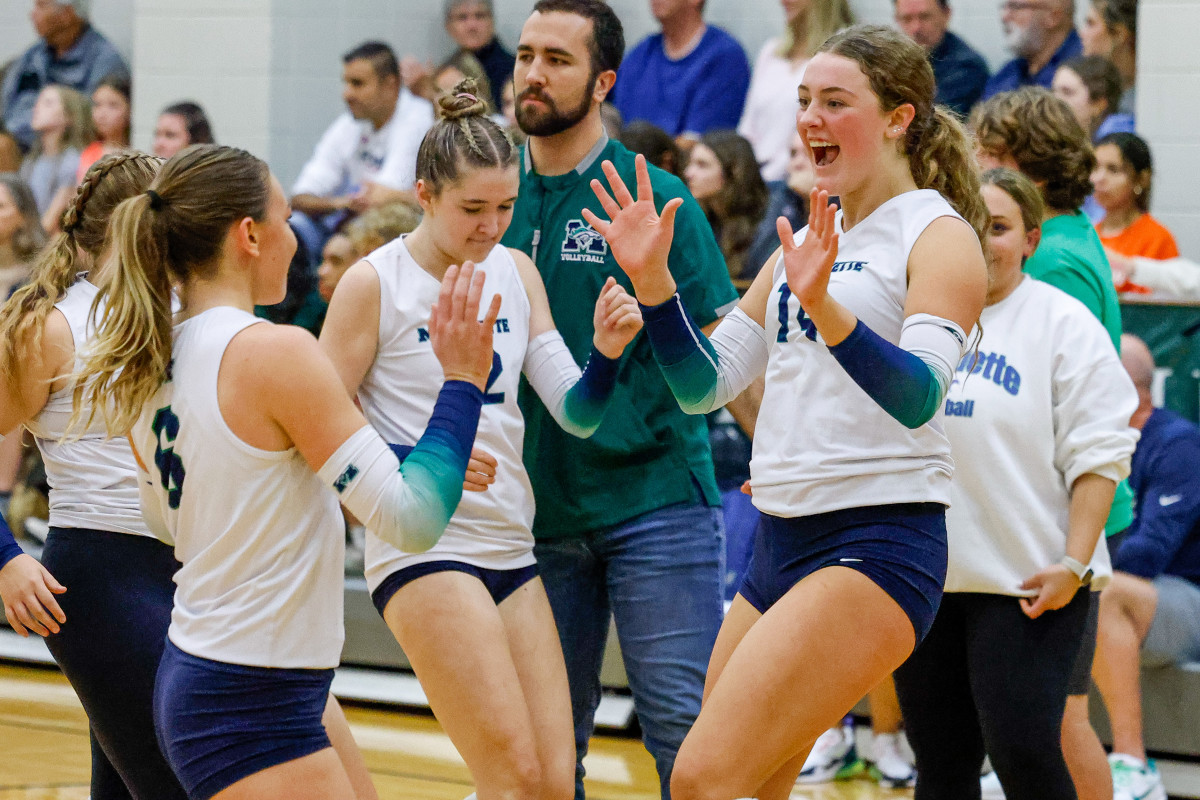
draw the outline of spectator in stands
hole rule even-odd
[[[33,192],[45,229],[57,229],[57,220],[51,218],[55,196],[60,188],[73,187],[81,152],[93,138],[90,107],[87,98],[76,90],[64,86],[50,85],[41,90],[33,110],[30,126],[37,136],[22,164],[20,173]]]
[[[776,251],[780,243],[775,221],[781,216],[785,217],[796,231],[808,224],[808,199],[815,181],[815,169],[801,135],[794,132],[790,147],[790,156],[785,180],[767,183],[768,195],[767,208],[746,256],[746,266],[759,270],[765,266],[768,258]]]
[[[1096,161],[1087,134],[1067,104],[1042,87],[1026,87],[992,97],[975,108],[970,119],[979,145],[978,159],[984,170],[1002,166],[1019,170],[1032,180],[1041,191],[1046,210],[1041,240],[1035,252],[1025,261],[1024,270],[1030,276],[1054,286],[1081,301],[1106,328],[1115,348],[1119,348],[1121,329],[1120,311],[1108,262],[1096,232],[1080,207],[1091,189],[1090,176]],[[1065,758],[1081,798],[1111,798],[1111,778],[1102,747],[1088,719],[1087,693],[1073,692],[1067,700],[1062,739]],[[1132,522],[1132,495],[1124,481],[1118,485],[1105,529],[1109,536],[1123,531]],[[1079,657],[1090,659],[1094,647],[1094,636],[1087,636]]]
[[[18,57],[5,74],[0,90],[0,104],[5,128],[24,150],[33,147],[38,136],[32,125],[33,109],[40,92],[48,85],[64,85],[88,95],[109,75],[129,76],[128,66],[112,45],[88,21],[90,0],[33,0],[30,17],[40,40]]]
[[[318,291],[323,301],[327,303],[331,300],[334,290],[347,270],[361,258],[359,251],[355,248],[350,238],[343,229],[334,232],[326,242],[322,252],[322,259],[317,269]]]
[[[0,305],[27,279],[31,267],[46,239],[40,220],[33,194],[29,186],[15,173],[0,173]]]
[[[183,101],[166,107],[160,114],[156,124],[153,139],[153,153],[167,160],[186,147],[195,144],[208,144],[215,143],[211,125],[202,107],[191,101]]]
[[[417,150],[434,117],[433,105],[402,86],[395,54],[385,43],[371,41],[361,44],[343,56],[343,98],[348,108],[326,131],[293,187],[294,225],[312,252],[320,252],[326,238],[346,214],[356,214],[373,207],[412,198]]]
[[[475,81],[482,100],[490,113],[494,113],[496,108],[492,100],[493,92],[487,75],[478,59],[468,51],[459,50],[435,70],[432,77],[433,93],[429,99],[434,99],[441,95],[450,93],[463,81],[469,78]]]
[[[1084,55],[1070,60],[1059,67],[1055,74],[1051,88],[1055,95],[1067,103],[1095,143],[1110,133],[1119,132],[1131,133],[1135,130],[1133,114],[1118,111],[1122,92],[1121,77],[1114,64],[1105,57]]]
[[[131,88],[129,78],[124,75],[111,75],[104,78],[91,95],[92,109],[92,122],[97,138],[82,151],[76,177],[76,183],[81,181],[88,168],[106,154],[129,147],[131,128]]]
[[[706,24],[703,17],[704,0],[650,0],[651,11],[661,27],[661,32],[646,37],[626,55],[611,98],[625,121],[648,120],[689,145],[710,130],[736,128],[741,117],[750,80],[750,67],[741,45],[726,31]]]
[[[1129,257],[1137,256],[1161,260],[1177,258],[1180,254],[1174,238],[1170,231],[1148,213],[1152,184],[1152,161],[1149,147],[1143,139],[1132,133],[1113,133],[1100,140],[1096,148],[1097,165],[1091,175],[1096,201],[1104,212],[1104,218],[1095,226],[1106,251]],[[1151,291],[1127,280],[1116,287],[1118,292],[1135,291],[1146,293]]]
[[[632,152],[644,155],[650,164],[678,177],[682,177],[685,159],[675,140],[659,127],[643,120],[637,120],[625,126],[620,137],[621,143]]]
[[[982,95],[990,74],[987,64],[981,54],[972,48],[960,37],[948,30],[952,12],[947,0],[894,0],[895,22],[902,31],[928,51],[935,76],[937,92],[936,103],[947,106],[964,117]]]
[[[1080,36],[1082,43],[1082,52],[1086,55],[1097,55],[1105,57],[1113,62],[1121,76],[1123,90],[1119,110],[1124,113],[1135,114],[1137,11],[1137,0],[1093,0],[1089,7]]]
[[[1005,0],[1001,4],[1001,18],[1007,47],[1016,56],[1004,65],[988,82],[984,91],[984,99],[989,98],[998,93],[1032,85],[1049,88],[1058,66],[1081,53],[1083,45],[1073,26],[1074,0]]]
[[[853,24],[855,20],[847,0],[781,0],[786,22],[782,35],[768,40],[760,51],[755,62],[745,106],[737,131],[752,144],[765,182],[784,180],[789,156],[789,144],[795,131],[798,107],[797,90],[807,60],[827,38],[838,30]]]
[[[487,79],[486,85],[490,92],[488,98],[494,108],[500,108],[503,102],[502,91],[506,81],[511,80],[515,61],[514,55],[503,46],[495,34],[493,0],[445,0],[445,29],[458,46],[458,52],[472,55],[479,61]],[[416,95],[432,99],[432,95],[428,94],[428,80],[434,68],[409,55],[404,59],[401,67],[405,86]]]
[[[1155,764],[1146,757],[1142,733],[1140,666],[1162,666],[1200,660],[1200,471],[1200,428],[1171,411],[1152,407],[1151,388],[1155,364],[1147,346],[1134,336],[1122,336],[1122,360],[1139,393],[1139,405],[1130,422],[1142,432],[1133,459],[1130,483],[1136,493],[1137,518],[1113,556],[1114,576],[1111,584],[1101,593],[1099,636],[1093,677],[1108,710],[1113,736],[1111,766],[1116,800],[1167,797]]]
[[[355,252],[365,257],[378,248],[405,234],[412,232],[420,222],[422,214],[420,206],[406,202],[399,202],[371,209],[350,222],[344,230]]]
[[[767,188],[760,175],[753,149],[747,140],[731,130],[707,132],[692,149],[683,175],[689,190],[703,209],[722,252],[731,280],[741,292],[748,288],[761,264],[750,264],[745,257],[767,206]]]

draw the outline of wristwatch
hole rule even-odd
[[[1064,556],[1059,563],[1064,566],[1077,577],[1081,585],[1089,585],[1093,576],[1093,570],[1088,566],[1069,556]]]

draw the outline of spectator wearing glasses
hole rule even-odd
[[[984,57],[961,38],[948,30],[952,12],[947,0],[894,0],[895,23],[902,31],[928,51],[935,76],[936,92],[935,102],[949,107],[959,114],[965,116],[982,95],[990,74]]]
[[[1073,26],[1074,8],[1073,0],[1005,0],[999,5],[1006,46],[1016,56],[1004,65],[988,82],[984,92],[984,100],[998,93],[1035,84],[1049,89],[1058,66],[1082,53],[1082,43]]]

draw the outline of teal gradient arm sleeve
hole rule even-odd
[[[616,385],[620,360],[608,358],[593,347],[585,368],[581,371],[557,330],[551,330],[540,335],[531,342],[526,354],[523,371],[532,386],[558,424],[567,432],[580,438],[588,438],[599,428]]]
[[[742,392],[754,378],[765,373],[769,348],[764,330],[738,308],[721,321],[710,340],[701,330],[676,295],[665,303],[652,307],[642,306],[644,326],[660,369],[682,410],[690,414],[705,414],[723,406]]]
[[[916,429],[930,420],[936,415],[949,382],[942,386],[934,369],[919,357],[885,340],[859,320],[851,334],[839,344],[829,347],[829,351],[847,373],[881,408],[907,428]]]
[[[483,396],[477,387],[460,381],[448,381],[443,388],[425,432],[401,463],[395,454],[372,427],[366,426],[347,439],[320,470],[319,476],[337,492],[343,505],[384,541],[406,552],[423,552],[434,546],[440,538],[461,499],[463,478],[478,425]]]

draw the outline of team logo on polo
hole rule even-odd
[[[601,264],[605,262],[608,251],[607,241],[601,235],[580,219],[574,219],[566,223],[565,236],[561,252],[561,260],[573,262],[583,261]]]

